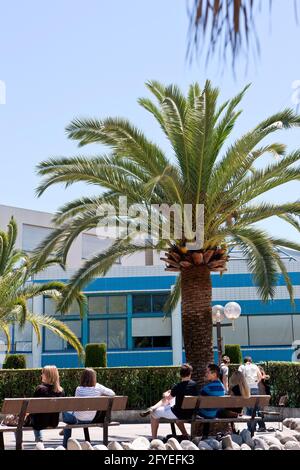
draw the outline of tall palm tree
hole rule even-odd
[[[0,231],[0,328],[4,333],[7,339],[7,350],[9,351],[11,346],[10,327],[13,324],[18,324],[22,329],[27,321],[31,324],[36,334],[39,343],[41,340],[41,326],[46,328],[66,341],[77,351],[79,355],[83,355],[83,347],[75,334],[62,322],[50,316],[35,313],[29,310],[29,301],[41,295],[46,295],[51,297],[57,301],[63,294],[66,285],[60,282],[54,281],[43,283],[32,283],[31,280],[33,275],[37,273],[30,260],[27,254],[15,248],[17,233],[17,224],[13,217],[12,217],[9,223],[7,232]],[[75,296],[82,309],[84,306],[84,298],[82,294]],[[45,263],[44,268],[53,262],[50,260]]]
[[[297,163],[300,159],[300,149],[287,154],[285,146],[279,143],[260,144],[263,139],[282,128],[287,129],[300,124],[300,117],[288,108],[268,118],[224,149],[226,143],[240,114],[237,108],[247,88],[232,99],[218,106],[217,101],[219,91],[207,81],[202,91],[197,83],[191,85],[185,97],[175,85],[165,86],[156,81],[149,81],[146,87],[154,95],[155,101],[145,98],[139,99],[139,104],[153,115],[160,126],[172,149],[169,157],[153,142],[127,120],[119,118],[73,120],[67,128],[68,137],[78,141],[80,147],[90,143],[106,144],[111,150],[110,154],[90,157],[54,158],[39,163],[38,172],[44,178],[36,192],[40,195],[50,186],[59,183],[71,184],[83,181],[106,190],[100,195],[81,198],[66,204],[53,217],[57,227],[37,250],[35,261],[37,267],[41,266],[53,250],[64,264],[70,245],[81,232],[95,227],[103,219],[98,210],[99,204],[108,203],[117,206],[119,196],[127,196],[129,204],[146,204],[150,216],[152,204],[178,204],[184,211],[184,204],[191,204],[195,210],[197,204],[204,204],[204,246],[197,251],[188,249],[185,236],[147,241],[158,251],[165,250],[166,269],[178,272],[177,283],[167,306],[171,309],[181,294],[184,345],[187,359],[193,365],[196,378],[201,382],[206,364],[213,359],[211,302],[212,298],[211,272],[224,272],[229,256],[229,248],[237,245],[243,250],[263,301],[274,296],[278,268],[283,274],[292,300],[292,286],[285,267],[278,254],[277,246],[300,250],[299,244],[266,233],[255,224],[276,215],[299,229],[300,200],[282,204],[258,202],[257,198],[272,189],[294,180],[299,180],[300,169]],[[105,251],[87,260],[70,281],[70,288],[60,303],[60,309],[66,309],[83,286],[96,275],[104,275],[118,257],[131,254],[144,248],[128,236],[118,239]],[[276,154],[278,158],[268,165],[263,158],[267,154]],[[254,165],[260,160],[259,169]],[[126,222],[134,222],[129,216]]]

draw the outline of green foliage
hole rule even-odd
[[[27,254],[20,250],[16,249],[15,245],[17,236],[17,224],[12,216],[5,232],[0,230],[0,329],[6,336],[7,351],[11,349],[10,324],[16,324],[22,328],[28,321],[31,324],[39,342],[41,341],[41,328],[44,327],[68,342],[77,351],[79,355],[83,356],[83,347],[75,334],[70,330],[66,324],[51,316],[39,314],[29,311],[30,300],[42,295],[46,295],[56,300],[62,297],[66,287],[66,284],[56,281],[51,281],[44,283],[35,283],[31,282],[34,275],[38,272],[31,259]],[[86,301],[85,296],[80,292],[76,298],[82,314]],[[39,268],[42,269],[51,264],[56,260],[49,259]]]
[[[241,349],[239,344],[228,344],[230,345],[225,345],[225,354],[229,357],[232,364],[241,364],[242,362],[242,354]]]
[[[90,343],[85,345],[85,367],[107,367],[106,343]]]
[[[129,396],[128,409],[141,409],[147,407],[161,399],[162,393],[179,381],[179,367],[124,367],[122,368],[94,368],[97,374],[97,381],[113,390],[119,395]],[[4,398],[17,397],[32,397],[36,386],[40,383],[41,369],[27,369],[25,370],[0,370],[0,406]],[[67,396],[74,396],[76,388],[80,382],[80,378],[83,368],[76,369],[60,369],[59,372],[61,384],[65,391]]]
[[[3,365],[3,369],[26,369],[26,359],[25,355],[21,354],[7,354],[4,361]]]
[[[179,368],[172,366],[166,367],[133,367],[111,368],[94,368],[97,374],[97,381],[102,384],[114,390],[116,394],[129,396],[128,409],[140,409],[145,408],[156,402],[161,398],[161,394],[179,381]],[[276,406],[281,396],[288,394],[288,407],[300,407],[300,363],[278,362],[269,362],[261,365],[270,376],[271,392],[271,405]],[[41,369],[10,370],[0,369],[0,405],[4,398],[17,397],[32,397],[35,389],[40,382]],[[80,381],[82,368],[75,369],[59,369],[61,384],[65,391],[67,396],[73,396]],[[238,364],[230,364],[230,373],[238,368]]]

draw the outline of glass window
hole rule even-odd
[[[23,352],[32,350],[32,327],[30,323],[26,322],[23,328],[21,328],[17,325],[15,325],[14,330],[14,350],[17,351]]]
[[[38,226],[23,224],[22,231],[22,248],[24,251],[31,252],[35,250],[41,243],[53,230],[52,228]]]
[[[126,320],[109,320],[108,323],[108,348],[111,349],[122,349],[126,348]]]
[[[292,341],[292,322],[291,315],[259,315],[255,316],[249,316],[249,322],[250,344],[255,346],[264,345],[291,345]]]
[[[74,350],[69,343],[53,333],[46,328],[44,328],[44,351],[55,351]],[[81,340],[81,320],[70,320],[64,322],[76,335],[80,342]]]
[[[106,302],[106,296],[89,296],[88,301],[89,314],[103,314],[107,313]]]
[[[107,320],[90,320],[89,323],[89,342],[92,343],[106,343],[107,345]]]
[[[151,295],[133,295],[133,313],[146,313],[151,312]]]
[[[126,314],[127,312],[127,300],[126,296],[121,296],[115,295],[113,296],[109,296],[108,299],[108,309],[109,313],[113,314],[117,313],[122,314]]]
[[[298,315],[296,314],[292,316],[293,324],[294,333],[294,337],[293,340],[300,340],[300,315]]]
[[[142,318],[132,318],[132,335],[138,337],[142,337],[146,334],[151,337],[158,336],[170,336],[172,333],[172,327],[171,318],[169,317],[161,318],[146,317]]]
[[[89,320],[89,343],[103,343],[107,344],[107,349],[122,349],[126,348],[126,320]]]
[[[138,349],[139,348],[156,348],[171,347],[171,336],[148,336],[146,337],[133,337],[133,340],[134,348]]]
[[[53,299],[49,297],[45,297],[44,302],[44,312],[46,315],[53,316],[59,316],[63,314],[60,313],[62,312],[56,312],[56,310],[57,302]],[[80,313],[79,311],[79,307],[77,302],[73,302],[69,310],[69,311],[64,314],[63,315],[78,315],[78,317]]]
[[[164,305],[168,298],[169,294],[155,294],[153,295],[152,296],[152,304],[153,312],[162,312],[163,310]]]

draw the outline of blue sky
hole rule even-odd
[[[141,127],[150,137],[165,147],[165,143],[158,128],[148,115],[136,102],[137,98],[147,94],[143,83],[148,79],[154,78],[166,83],[174,82],[185,88],[190,82],[199,81],[202,85],[207,77],[221,88],[221,97],[225,99],[233,95],[250,81],[252,86],[243,102],[244,112],[235,131],[235,136],[251,128],[260,120],[286,106],[291,106],[292,81],[300,78],[300,28],[293,19],[293,1],[274,0],[271,28],[267,9],[257,16],[257,28],[261,42],[261,54],[256,64],[251,60],[246,74],[243,60],[237,62],[237,79],[233,78],[230,67],[221,74],[216,60],[205,67],[202,61],[195,61],[191,67],[185,60],[188,21],[185,0],[85,0],[53,0],[47,2],[38,0],[11,0],[7,2],[1,0],[0,41],[0,79],[5,81],[7,90],[6,105],[0,105],[0,204],[53,212],[65,202],[84,194],[92,194],[97,191],[79,184],[66,190],[62,186],[49,189],[40,199],[36,198],[34,190],[40,181],[34,171],[37,163],[52,156],[71,156],[79,153],[75,142],[67,140],[63,129],[74,116],[126,116]],[[269,194],[267,199],[276,202],[300,198],[299,182]],[[286,142],[291,150],[300,147],[300,129],[276,134],[275,140]],[[299,234],[279,221],[272,220],[272,232],[299,241]],[[81,149],[81,153],[89,154],[102,152],[100,146]]]

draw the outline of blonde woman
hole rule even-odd
[[[59,375],[57,367],[53,365],[43,367],[41,375],[41,384],[37,386],[34,393],[34,397],[61,397],[65,396],[64,391],[60,384]],[[36,442],[42,441],[42,435],[41,430],[49,427],[56,428],[59,422],[59,413],[45,413],[43,414],[30,414],[30,423],[34,429],[35,438]]]
[[[229,380],[229,395],[234,396],[241,396],[244,398],[250,398],[250,389],[244,376],[242,372],[234,371]],[[218,417],[236,417],[242,413],[242,408],[234,408],[232,409],[223,409],[218,411]]]

